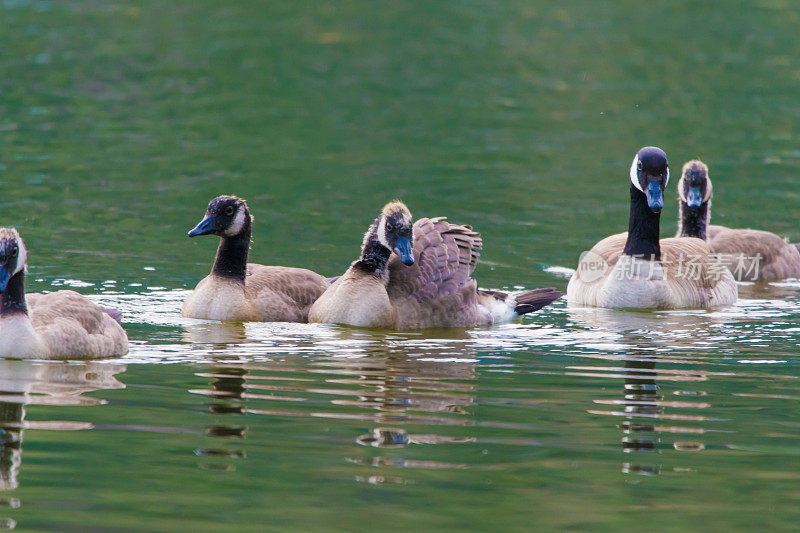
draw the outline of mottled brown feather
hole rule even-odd
[[[411,266],[404,265],[398,256],[393,253],[388,262],[388,280],[384,281],[379,275],[361,272],[351,267],[312,307],[310,321],[337,323],[402,330],[436,327],[468,327],[491,324],[494,319],[489,308],[497,301],[504,302],[509,296],[504,293],[478,292],[476,281],[471,276],[479,259],[482,246],[481,236],[469,226],[449,223],[444,217],[419,219],[413,226],[415,263]],[[540,293],[538,299],[531,295],[530,303],[543,303],[544,293]],[[562,295],[549,292],[550,301]],[[509,307],[509,315],[513,314],[513,308]]]
[[[722,226],[709,226],[708,244],[713,253],[720,255],[723,262],[727,264],[736,278],[741,281],[776,281],[788,278],[800,278],[800,253],[796,247],[774,233],[760,230],[746,229],[732,229]],[[746,261],[746,268],[737,268],[739,255],[754,259],[758,264],[757,272],[748,268],[751,263]],[[713,234],[710,229],[714,228]]]
[[[106,313],[100,307],[76,292],[66,290],[45,294],[34,294],[26,295],[30,319],[34,329],[49,351],[49,358],[59,359],[70,358],[82,359],[108,357],[125,355],[128,350],[128,340],[125,332],[118,322]]]
[[[663,303],[652,307],[671,308],[693,307],[698,308],[713,307],[719,305],[729,305],[735,302],[737,293],[735,284],[732,278],[722,265],[713,257],[707,244],[702,240],[690,237],[660,239],[661,263],[665,277],[667,298]],[[603,258],[608,266],[604,275],[597,277],[583,271],[585,263],[580,263],[568,286],[568,297],[571,302],[600,307],[621,307],[607,301],[603,290],[623,252],[627,238],[627,232],[610,236],[599,241],[590,251]]]
[[[312,271],[300,268],[270,266],[248,263],[245,282],[221,277],[213,274],[201,280],[194,292],[186,299],[182,312],[183,316],[235,322],[261,321],[266,322],[307,322],[310,308],[314,301],[329,287],[330,283],[327,279]]]

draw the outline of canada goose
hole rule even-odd
[[[87,359],[125,355],[128,350],[128,341],[125,331],[111,315],[119,316],[116,312],[103,309],[76,292],[67,290],[44,294],[24,295],[24,279],[27,267],[27,253],[22,239],[15,229],[0,227],[0,357],[12,358],[61,359]]]
[[[708,174],[708,167],[701,160],[692,160],[685,164],[678,184],[679,208],[678,236],[696,237],[707,241],[710,249],[731,271],[735,279],[742,281],[773,281],[800,277],[800,252],[795,244],[791,244],[786,240],[771,232],[749,229],[732,229],[722,226],[709,224],[713,186]]]
[[[252,217],[245,201],[235,196],[219,196],[210,201],[204,219],[194,228],[187,233],[189,237],[213,234],[221,238],[211,273],[201,281],[184,302],[182,312],[184,317],[236,322],[307,322],[310,305],[330,286],[327,279],[308,269],[260,265],[247,262],[251,238]]]
[[[671,238],[659,240],[660,212],[663,206],[663,192],[669,179],[667,155],[657,147],[644,147],[637,152],[630,168],[630,211],[628,232],[607,237],[599,242],[583,256],[567,287],[567,296],[570,303],[600,307],[623,308],[706,308],[733,304],[737,297],[736,285],[730,273],[712,257],[709,248],[702,240],[695,238]]]
[[[480,235],[469,226],[450,224],[443,218],[422,218],[412,225],[412,214],[402,202],[395,201],[386,205],[365,234],[360,257],[312,306],[308,321],[398,330],[417,329],[432,327],[471,327],[511,320],[515,316],[540,309],[563,295],[554,289],[540,289],[514,294],[479,290],[471,275],[479,258],[482,242]]]

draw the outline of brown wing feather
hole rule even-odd
[[[266,316],[273,321],[307,322],[310,307],[328,287],[330,283],[327,279],[316,273],[307,269],[287,267],[267,266],[256,264],[248,264],[245,285],[246,296],[260,309],[262,316]]]
[[[400,328],[405,329],[438,326],[469,326],[485,322],[486,318],[477,308],[477,284],[471,277],[479,259],[482,246],[481,236],[469,226],[448,223],[444,217],[419,219],[414,225],[414,250],[415,264],[410,267],[404,265],[396,255],[392,256],[389,263],[389,279],[387,291],[401,321]]]
[[[474,231],[470,226],[451,224],[443,217],[433,218],[423,218],[414,223],[414,243],[413,247],[415,264],[410,267],[405,266],[395,254],[391,257],[389,265],[390,278],[387,289],[391,298],[412,297],[419,301],[423,301],[455,293],[471,280],[471,275],[475,268],[482,248],[482,240],[480,234]]]
[[[126,354],[128,350],[127,336],[121,326],[100,307],[75,291],[59,291],[54,293],[26,295],[32,325],[49,349],[52,358],[89,358],[119,356]]]
[[[773,281],[800,276],[800,254],[795,246],[773,233],[765,231],[748,229],[732,229],[724,228],[716,233],[709,241],[709,246],[713,252],[720,255],[722,261],[726,263],[737,278],[741,280],[753,280],[754,275],[760,281]],[[742,255],[749,258],[758,258],[758,270],[748,268],[750,261],[745,262],[744,268],[738,267],[738,257]]]

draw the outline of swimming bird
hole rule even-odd
[[[331,323],[384,329],[403,330],[433,327],[471,327],[508,321],[519,315],[540,309],[563,295],[552,288],[531,290],[515,294],[480,290],[472,276],[482,248],[482,237],[469,226],[452,224],[443,217],[420,219],[412,224],[412,215],[405,204],[395,201],[387,204],[364,236],[360,256],[339,279],[335,281],[313,305],[309,317],[310,322]]]
[[[713,195],[713,186],[708,173],[708,167],[701,160],[691,160],[683,166],[681,178],[678,183],[679,209],[678,236],[696,237],[707,241],[709,247],[731,271],[735,278],[740,281],[763,281],[767,282],[800,277],[800,253],[797,246],[771,232],[751,229],[733,229],[717,225],[710,225],[711,200]]]
[[[221,238],[211,273],[201,281],[184,302],[182,312],[184,317],[236,322],[307,322],[310,305],[326,290],[330,283],[326,278],[310,270],[299,268],[260,265],[247,262],[251,238],[252,217],[245,201],[235,196],[220,196],[210,200],[204,219],[194,228],[187,233],[189,237],[214,234]]]
[[[90,359],[125,355],[128,351],[128,341],[126,333],[114,317],[121,317],[117,312],[106,310],[74,291],[66,290],[45,294],[24,294],[24,280],[27,267],[27,253],[24,243],[16,229],[0,228],[0,357],[12,358],[59,359]]]
[[[656,147],[644,147],[637,152],[630,167],[630,211],[628,232],[610,236],[600,241],[588,252],[582,255],[580,262],[567,287],[567,298],[570,303],[599,307],[622,308],[706,308],[734,304],[738,294],[736,285],[728,270],[713,257],[709,248],[701,239],[684,237],[659,240],[660,214],[663,204],[663,192],[669,180],[668,160],[664,151]]]

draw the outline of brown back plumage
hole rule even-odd
[[[413,226],[413,252],[416,263],[407,267],[396,254],[392,254],[387,264],[386,277],[362,271],[353,266],[330,287],[312,307],[309,319],[313,322],[338,323],[403,330],[433,327],[471,327],[509,320],[515,316],[515,302],[508,294],[478,290],[476,281],[471,277],[479,259],[483,243],[480,234],[467,225],[450,224],[444,217],[418,219]],[[562,295],[557,291],[546,289],[520,294],[520,313],[538,309]]]
[[[253,303],[257,311],[256,320],[296,322],[307,322],[310,307],[329,286],[328,280],[320,275],[307,269],[288,267],[267,266],[256,264],[248,264],[245,286],[245,294]]]
[[[661,259],[660,265],[663,270],[667,299],[649,307],[673,308],[690,307],[698,308],[732,304],[736,299],[737,292],[735,284],[723,265],[715,259],[704,241],[691,237],[660,239]],[[614,277],[614,267],[622,256],[627,237],[627,232],[606,237],[596,244],[590,251],[604,260],[607,266],[602,276],[595,276],[582,271],[585,265],[581,263],[570,281],[568,295],[571,301],[582,304],[603,307],[624,307],[624,305],[616,305],[614,294],[604,294],[603,290],[609,279]],[[627,290],[634,291],[643,289],[630,283]],[[627,284],[623,280],[619,287],[623,287]],[[626,301],[624,293],[619,299]],[[592,281],[581,281],[586,278]],[[653,291],[658,292],[654,286]]]
[[[800,277],[800,253],[796,247],[772,232],[748,229],[732,229],[720,227],[710,236],[708,244],[713,253],[717,254],[724,263],[728,265],[735,277],[741,281],[774,281],[790,278]],[[757,268],[749,269],[753,264],[757,262]],[[739,263],[742,257],[746,258],[744,263]]]
[[[128,348],[127,336],[121,326],[99,306],[74,291],[65,290],[47,294],[27,294],[27,301],[30,319],[35,330],[49,350],[51,358],[94,358],[126,355]]]
[[[405,266],[395,254],[391,257],[389,265],[390,276],[387,288],[390,298],[398,298],[411,297],[420,302],[443,297],[454,294],[472,280],[470,276],[476,267],[482,247],[482,239],[479,233],[474,231],[470,226],[451,224],[444,217],[418,219],[414,225],[414,243],[413,248],[416,261],[413,266]]]

